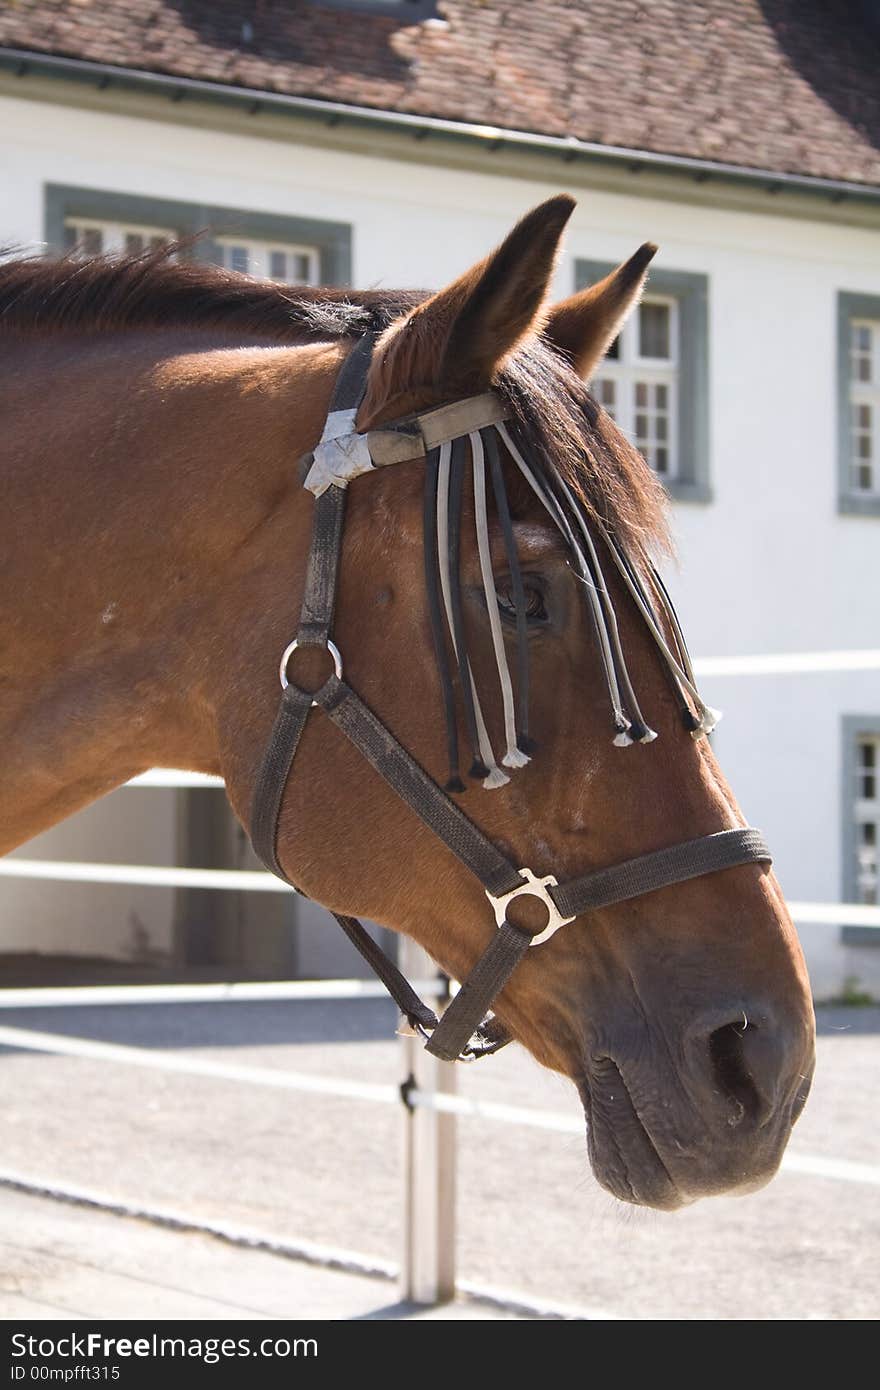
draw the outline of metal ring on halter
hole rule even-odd
[[[497,924],[499,928],[505,923],[509,902],[520,896],[531,896],[539,899],[544,905],[548,914],[548,924],[538,933],[532,936],[529,944],[531,948],[550,939],[561,927],[574,920],[574,916],[562,916],[549,892],[549,888],[558,886],[558,880],[552,874],[539,878],[528,867],[520,867],[517,872],[528,881],[504,894],[496,896],[486,890],[486,895],[493,907]]]
[[[295,637],[288,645],[283,652],[279,667],[279,676],[282,689],[286,689],[290,683],[287,674],[287,666],[291,657],[295,651],[304,646],[321,646],[319,644],[304,642]],[[327,639],[324,647],[329,653],[333,660],[335,676],[341,680],[343,668],[341,653],[338,648],[331,640]],[[316,706],[317,702],[313,700],[311,705]]]

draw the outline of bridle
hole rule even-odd
[[[771,856],[761,833],[753,828],[726,829],[564,881],[512,864],[402,746],[388,728],[343,679],[343,658],[332,637],[348,482],[372,469],[419,458],[435,468],[438,450],[459,448],[470,437],[472,450],[496,428],[559,525],[564,524],[599,593],[605,592],[595,548],[582,522],[585,541],[579,545],[558,502],[526,462],[504,424],[507,414],[504,401],[495,392],[460,400],[360,435],[354,421],[364,393],[375,339],[369,332],[359,339],[338,376],[321,442],[302,464],[304,486],[315,495],[312,538],[299,625],[280,660],[281,702],[257,777],[252,804],[251,837],[256,852],[273,873],[290,883],[277,856],[277,833],[284,791],[310,710],[320,708],[396,792],[483,886],[498,927],[493,939],[439,1020],[354,917],[333,915],[391,993],[410,1026],[427,1038],[427,1051],[447,1061],[466,1060],[493,1052],[510,1040],[499,1021],[487,1013],[528,949],[539,946],[582,914],[717,871],[749,863],[771,863]],[[697,736],[709,730],[711,712],[698,696],[677,619],[666,597],[678,658],[667,647],[647,593],[617,544],[606,542],[675,679],[687,727]],[[614,697],[616,743],[648,740],[654,736],[642,719],[607,617],[595,598],[594,620],[605,622],[606,675]],[[323,648],[332,656],[334,671],[316,691],[304,690],[291,679],[291,663],[302,648]],[[517,901],[525,896],[542,904],[546,918],[536,929],[525,925]],[[452,631],[460,673],[472,688],[472,673]],[[686,692],[698,704],[695,715],[684,697]],[[628,715],[619,689],[628,691]]]

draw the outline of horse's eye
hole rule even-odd
[[[546,621],[548,616],[542,590],[535,585],[524,582],[525,611],[527,621],[531,623],[540,623]],[[496,590],[499,606],[502,616],[516,622],[516,603],[512,584],[508,581],[498,583]]]

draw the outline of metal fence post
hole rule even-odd
[[[455,1297],[456,1116],[428,1108],[403,1105],[403,1233],[401,1259],[400,1300],[432,1305]],[[424,1052],[423,1038],[401,1037],[402,1080],[421,1091],[451,1093],[457,1089],[455,1065],[443,1062]],[[426,952],[406,938],[401,938],[400,967],[409,978],[430,979],[438,973]]]

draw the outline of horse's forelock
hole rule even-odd
[[[634,559],[646,561],[652,553],[670,550],[665,492],[652,471],[560,355],[541,339],[533,338],[507,360],[496,385],[511,410],[512,422],[522,439],[556,468],[590,513],[625,545]]]

